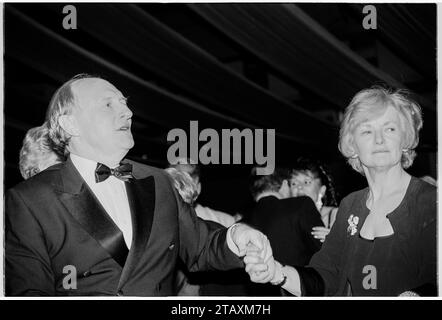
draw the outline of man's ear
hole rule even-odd
[[[79,134],[78,129],[76,125],[75,118],[71,115],[63,115],[58,118],[58,122],[59,126],[71,136],[78,136]]]

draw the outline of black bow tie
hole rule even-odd
[[[95,179],[97,183],[104,181],[111,175],[112,175],[119,179],[123,181],[127,181],[132,178],[133,178],[132,173],[132,165],[128,163],[123,164],[113,169],[111,169],[105,165],[101,163],[97,163],[97,167],[95,171]]]

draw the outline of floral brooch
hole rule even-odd
[[[357,226],[359,221],[359,217],[355,216],[353,214],[349,216],[348,223],[349,225],[347,229],[347,233],[351,235],[352,237],[357,231]]]

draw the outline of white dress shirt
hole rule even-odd
[[[121,180],[111,175],[106,180],[99,183],[95,183],[95,170],[97,166],[97,162],[79,156],[71,153],[70,157],[75,167],[85,181],[107,213],[118,227],[122,231],[126,245],[130,249],[132,241],[132,235],[133,233],[130,208],[125,186],[125,183]]]

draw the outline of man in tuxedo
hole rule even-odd
[[[291,197],[290,187],[288,182],[290,178],[289,171],[277,167],[271,175],[256,175],[256,168],[253,168],[250,186],[250,190],[256,202],[255,206],[249,214],[245,221],[265,234],[272,245],[273,255],[276,260],[285,265],[297,265],[302,266],[308,264],[312,255],[321,248],[321,244],[320,240],[314,238],[311,233],[313,227],[324,225],[313,201],[308,197]],[[254,284],[250,285],[250,295],[279,296],[281,292],[279,287],[266,284]]]
[[[6,195],[6,226],[5,269],[6,295],[54,296],[59,295],[119,295],[140,296],[175,295],[174,280],[177,262],[180,258],[191,271],[216,269],[222,270],[244,266],[240,259],[250,247],[258,247],[263,257],[271,253],[268,241],[263,234],[243,224],[237,224],[228,229],[214,227],[197,218],[192,208],[183,202],[164,171],[159,169],[122,159],[134,145],[131,129],[132,114],[122,93],[110,83],[100,78],[80,74],[62,85],[52,97],[47,113],[49,136],[58,150],[68,156],[66,162],[57,164],[10,189]]]

